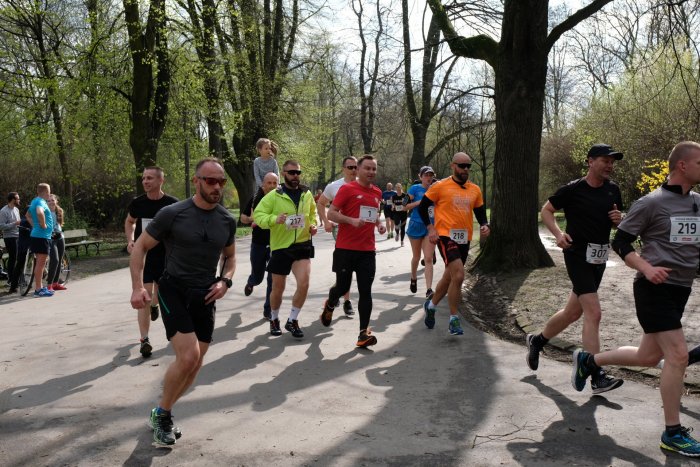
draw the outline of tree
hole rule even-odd
[[[538,202],[538,176],[548,55],[552,47],[564,33],[595,13],[612,0],[595,0],[571,15],[548,32],[548,0],[504,0],[500,38],[498,42],[484,33],[466,38],[457,34],[444,6],[437,0],[427,0],[454,55],[486,61],[493,68],[495,79],[496,145],[494,165],[494,202],[491,221],[492,233],[477,259],[477,266],[486,271],[506,270],[554,265],[539,237],[537,224]]]

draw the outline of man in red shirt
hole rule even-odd
[[[334,306],[330,305],[338,303],[339,298],[349,291],[353,273],[355,271],[359,294],[358,306],[360,321],[360,333],[356,345],[363,348],[377,343],[377,338],[370,333],[369,325],[372,309],[371,289],[376,270],[374,227],[382,236],[387,230],[379,219],[382,192],[373,182],[376,176],[377,164],[373,156],[365,155],[358,160],[358,176],[356,181],[347,183],[340,188],[331,205],[327,215],[329,220],[338,224],[339,228],[333,258],[333,270],[336,274],[336,283],[330,290],[321,315],[321,322],[327,328],[331,323]]]

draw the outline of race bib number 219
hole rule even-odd
[[[700,217],[671,217],[670,241],[673,243],[700,243]]]

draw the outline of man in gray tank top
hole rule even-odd
[[[684,376],[688,361],[688,351],[682,327],[681,320],[696,272],[700,253],[700,195],[691,191],[693,185],[700,183],[700,144],[693,142],[682,142],[675,146],[668,158],[669,176],[667,182],[632,205],[628,214],[620,224],[612,246],[629,267],[637,271],[633,289],[638,320],[644,332],[639,347],[624,347],[593,355],[581,350],[574,351],[574,362],[571,380],[575,389],[581,392],[587,379],[599,366],[619,364],[631,366],[652,367],[665,360],[660,379],[660,388],[666,429],[662,432],[660,448],[688,456],[700,458],[700,443],[690,435],[691,429],[680,425],[680,404]],[[638,237],[642,239],[641,255],[637,253],[632,244]]]

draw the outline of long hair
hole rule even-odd
[[[50,195],[54,200],[56,209],[56,218],[59,225],[63,226],[64,222],[64,212],[63,208],[59,205],[59,199],[57,195],[54,194]]]

